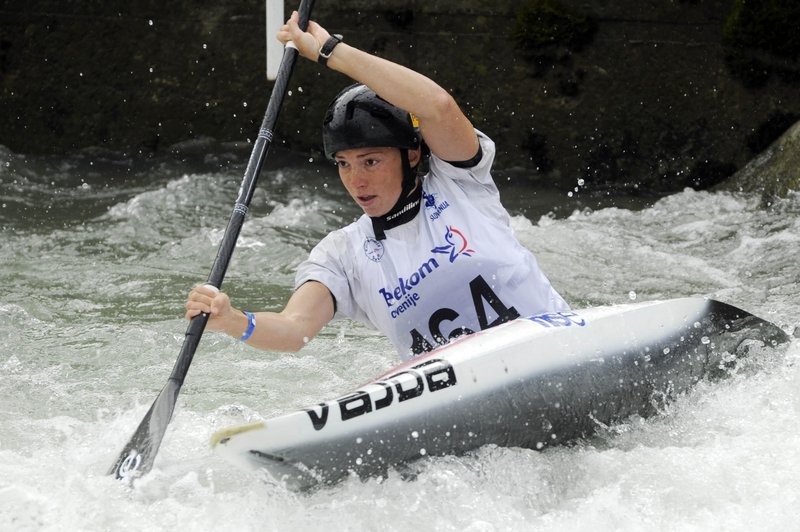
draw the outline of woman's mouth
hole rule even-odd
[[[360,205],[365,206],[369,205],[377,196],[375,195],[364,195],[360,196],[357,196],[357,199]]]

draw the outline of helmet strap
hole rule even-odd
[[[400,149],[403,177],[401,193],[396,203],[389,212],[382,216],[370,217],[376,240],[386,239],[385,230],[393,228],[408,222],[415,218],[421,205],[422,193],[422,185],[418,182],[416,169],[411,167],[407,149]]]

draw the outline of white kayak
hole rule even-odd
[[[635,414],[646,416],[666,400],[688,390],[701,379],[723,377],[755,347],[773,347],[790,339],[778,326],[722,302],[700,298],[687,298],[539,315],[520,319],[459,339],[408,362],[346,395],[264,421],[220,430],[212,438],[212,447],[221,457],[246,470],[263,470],[293,488],[301,489],[337,481],[353,473],[362,477],[385,474],[387,468],[425,457],[464,453],[485,444],[539,449],[592,434],[598,427],[619,421]]]

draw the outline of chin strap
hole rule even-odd
[[[408,150],[401,150],[401,156],[403,172],[402,190],[397,202],[387,214],[377,217],[370,217],[376,240],[386,239],[385,230],[390,229],[411,221],[418,213],[422,197],[422,186],[418,181],[415,169],[411,167],[408,156]]]

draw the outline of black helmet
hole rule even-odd
[[[415,149],[420,146],[420,138],[409,113],[391,104],[377,95],[374,91],[362,84],[356,84],[346,88],[339,93],[330,105],[326,113],[323,124],[323,139],[325,156],[332,161],[336,152],[347,149],[366,147],[394,147],[402,150]]]

